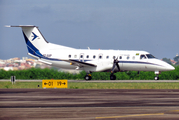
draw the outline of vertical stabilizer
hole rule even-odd
[[[28,41],[31,42],[36,48],[40,49],[42,49],[46,48],[48,43],[43,36],[39,30],[38,27],[34,26],[23,26],[21,27],[24,35],[24,37],[26,41],[27,44]]]
[[[49,50],[73,50],[74,48],[64,46],[51,43],[47,42],[41,33],[37,26],[31,25],[19,25],[17,26],[5,26],[8,27],[21,27],[22,29],[22,30],[25,40],[29,54],[30,54],[34,57],[39,57],[37,58],[45,57],[42,54],[42,52]]]
[[[48,48],[48,43],[43,36],[39,30],[37,26],[27,25],[23,26],[25,25],[21,25],[17,26],[7,26],[10,27],[21,27],[22,29],[22,30],[25,40],[27,47],[29,53],[39,57],[43,57],[43,56],[40,52],[40,50],[42,50],[46,48]]]

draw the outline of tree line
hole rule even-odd
[[[177,55],[173,58],[176,63],[174,65],[177,66],[179,65],[179,56]],[[172,65],[174,64],[170,61],[172,60],[168,58],[163,58],[162,60]]]
[[[66,79],[71,80],[69,79],[78,80],[84,80],[84,75],[85,77],[86,73],[85,71],[81,71],[81,72],[77,74],[73,74],[68,72],[62,72],[54,69],[44,68],[46,69],[34,68],[30,68],[32,69],[22,70],[10,71],[6,71],[2,69],[0,71],[0,79],[10,79],[12,75],[13,76],[16,76],[16,79]],[[125,72],[119,72],[115,73],[117,81],[118,80],[153,80],[155,76],[154,72],[150,72],[140,71],[140,74],[138,74],[138,71],[127,71]],[[179,66],[176,66],[174,71],[167,71],[163,72],[159,75],[159,79],[162,80],[179,80]],[[94,72],[90,75],[92,75],[92,80],[110,80],[110,72]]]

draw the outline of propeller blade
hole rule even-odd
[[[120,68],[118,63],[116,63],[116,65],[119,71],[120,71]]]
[[[116,66],[115,62],[114,64],[113,62],[113,66],[111,72],[112,73],[113,73]]]
[[[118,69],[120,72],[120,68],[118,64],[118,56],[115,60],[114,58],[113,65],[111,72],[112,74],[114,72],[116,65]]]

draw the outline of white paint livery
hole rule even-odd
[[[46,64],[47,64],[61,68],[66,69],[71,69],[84,70],[88,73],[85,77],[86,80],[90,80],[91,78],[90,72],[95,72],[99,71],[103,72],[107,72],[110,71],[111,73],[110,80],[116,79],[115,75],[113,74],[114,72],[123,71],[154,71],[157,75],[154,79],[159,79],[157,74],[161,71],[167,71],[174,70],[175,68],[167,63],[158,59],[154,57],[149,53],[145,51],[140,51],[118,50],[99,50],[81,49],[77,49],[64,46],[51,43],[47,42],[39,30],[37,26],[29,25],[21,25],[17,26],[7,26],[10,27],[21,27],[24,35],[28,50],[28,55]]]

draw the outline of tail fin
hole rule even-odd
[[[27,47],[29,53],[36,56],[41,58],[42,57],[44,56],[40,53],[39,49],[40,50],[47,48],[48,43],[43,36],[39,30],[37,26],[27,25],[20,25],[18,26],[5,26],[8,27],[21,27],[22,29],[22,30],[25,40]]]
[[[18,26],[5,26],[8,27],[21,27],[22,29],[22,30],[25,40],[27,47],[29,53],[28,54],[33,57],[36,58],[40,58],[45,57],[42,54],[42,52],[50,49],[53,50],[51,49],[58,50],[63,50],[68,49],[73,50],[74,48],[64,46],[51,43],[47,42],[41,33],[37,26],[29,25],[20,25]]]

